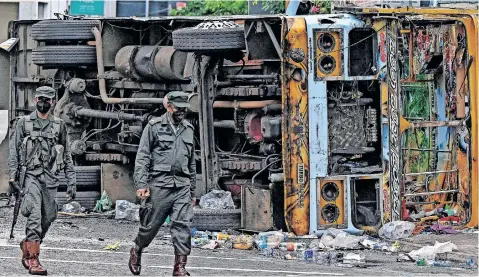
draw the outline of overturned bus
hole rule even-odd
[[[195,211],[195,225],[205,229],[238,228],[261,231],[276,229],[288,230],[298,235],[311,234],[333,227],[355,232],[375,230],[388,221],[404,220],[438,208],[446,209],[457,226],[477,226],[478,147],[477,96],[478,23],[475,11],[448,9],[388,9],[366,8],[323,15],[295,16],[265,16],[120,18],[26,21],[15,21],[10,24],[10,37],[19,39],[10,53],[11,95],[10,122],[34,110],[33,91],[40,85],[50,85],[59,91],[53,113],[67,123],[77,175],[79,202],[91,208],[104,190],[114,199],[135,200],[132,170],[141,132],[150,119],[164,113],[162,97],[169,91],[182,90],[190,93],[190,109],[187,117],[196,128],[196,145],[198,177],[197,197],[215,189],[230,191],[238,209],[209,211],[199,209]]]

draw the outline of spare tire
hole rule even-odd
[[[87,40],[94,39],[94,36],[91,30],[94,27],[100,27],[100,21],[96,20],[44,20],[32,25],[31,35],[34,40],[41,41],[54,41],[83,40]]]
[[[34,64],[42,66],[68,66],[89,65],[96,64],[96,46],[81,45],[71,46],[65,45],[67,46],[42,46],[38,47],[32,51],[32,60]]]
[[[225,22],[218,22],[214,23],[208,22],[199,24],[197,27],[178,29],[172,33],[173,42],[173,46],[175,49],[187,52],[228,52],[234,50],[244,50],[246,46],[244,34],[244,28],[233,23]]]
[[[241,209],[224,209],[220,210],[208,209],[194,209],[194,214],[192,227],[194,227],[199,230],[220,231],[230,229],[237,229],[241,228]]]
[[[77,189],[81,189],[87,187],[91,189],[96,188],[94,189],[99,189],[101,185],[101,166],[75,166],[76,180]],[[59,177],[59,183],[60,189],[66,189],[67,181],[63,172],[61,172],[58,177]]]

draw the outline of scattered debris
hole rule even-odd
[[[81,206],[78,202],[74,201],[71,201],[71,202],[64,204],[62,208],[62,212],[69,213],[81,213],[85,212],[85,208]]]
[[[212,240],[210,242],[205,245],[202,246],[201,249],[208,249],[213,250],[219,248],[220,248],[220,244],[216,241]]]
[[[73,217],[87,217],[87,214],[83,213],[75,213],[61,212],[56,213],[59,215],[63,215]]]
[[[102,212],[111,210],[113,204],[111,199],[108,195],[106,191],[103,191],[101,198],[98,200],[94,209],[94,211],[98,212]]]
[[[393,221],[388,223],[387,223],[381,227],[378,233],[378,235],[382,238],[390,239],[392,240],[396,240],[406,238],[412,235],[412,233],[416,227],[414,223],[405,221]]]
[[[365,258],[364,254],[350,253],[349,253],[344,256],[343,261],[345,263],[355,264],[358,263],[365,263]]]
[[[285,251],[304,251],[306,248],[306,244],[302,243],[287,242],[283,242],[279,244],[279,249]]]
[[[444,225],[439,222],[437,222],[431,226],[430,229],[432,231],[436,233],[437,234],[456,234],[457,232],[456,230],[452,229],[452,226],[448,225]]]
[[[366,238],[360,242],[361,245],[368,249],[374,250],[378,250],[390,252],[397,252],[399,248],[399,242],[395,242],[391,245],[390,243],[382,241],[372,238]]]
[[[436,255],[442,253],[448,253],[454,251],[452,250],[457,250],[457,246],[454,244],[450,242],[440,243],[436,241],[434,246],[425,246],[417,250],[415,250],[411,251],[408,255],[413,259],[417,261],[421,259],[431,260],[435,260],[436,259]]]
[[[397,262],[412,262],[415,260],[413,259],[407,254],[405,254],[401,253],[397,258]]]
[[[140,205],[137,205],[126,200],[118,200],[116,201],[115,210],[115,219],[124,219],[126,220],[138,222],[139,220],[139,213]]]
[[[207,238],[192,238],[191,241],[192,247],[201,247],[209,243],[211,241]]]
[[[112,244],[110,244],[103,248],[103,250],[111,250],[115,251],[119,249],[119,246],[120,242],[118,242],[120,241],[116,242]]]
[[[199,206],[203,209],[235,209],[234,203],[231,194],[232,193],[228,191],[218,190],[212,190],[212,191],[202,196],[200,200]]]
[[[236,249],[245,250],[249,250],[253,248],[254,243],[254,239],[252,236],[246,235],[242,235],[238,236],[235,236],[233,239],[233,248]]]

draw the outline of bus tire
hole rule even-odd
[[[244,50],[246,46],[244,34],[244,28],[238,26],[236,27],[214,28],[199,28],[197,27],[185,28],[177,30],[172,33],[173,41],[173,47],[178,50],[188,52],[210,53],[221,52],[229,52],[233,50]]]
[[[42,66],[68,66],[91,65],[96,64],[97,61],[96,56],[96,50],[95,46],[80,45],[74,46],[67,46],[40,46],[33,50],[32,55],[32,60],[34,64]]]
[[[100,21],[96,20],[44,20],[32,25],[31,37],[37,41],[73,41],[90,40],[95,38],[91,30],[94,27],[100,27]]]
[[[241,209],[223,209],[219,210],[211,209],[194,209],[194,214],[192,227],[194,227],[199,230],[220,231],[230,229],[237,229],[241,228]]]

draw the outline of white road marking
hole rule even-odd
[[[187,268],[192,270],[194,269],[201,270],[224,271],[250,272],[276,273],[291,274],[316,275],[344,276],[344,274],[338,273],[314,272],[297,272],[291,271],[273,270],[253,269],[231,268],[225,268],[203,267],[196,267],[188,266]],[[82,264],[101,265],[107,265],[122,266],[126,266],[126,264],[117,263],[99,262],[92,262],[68,260],[44,259],[40,259],[47,262],[66,263]],[[143,266],[149,268],[158,268],[171,270],[173,268],[170,266],[156,266]],[[20,257],[6,257],[0,256],[0,259],[5,259],[7,260],[12,259],[16,260]]]
[[[129,252],[116,251],[102,250],[87,249],[77,248],[76,249],[51,247],[41,247],[42,250],[56,250],[60,251],[83,252],[98,253],[121,254],[125,254],[129,255]],[[269,259],[255,259],[226,257],[212,256],[200,256],[190,255],[187,257],[192,258],[210,259],[229,260],[249,261],[260,262],[272,262],[275,260]],[[17,244],[13,245],[5,243],[5,240],[0,240],[0,247],[20,248]],[[143,252],[144,255],[158,256],[167,257],[175,257],[171,254],[162,254]]]

